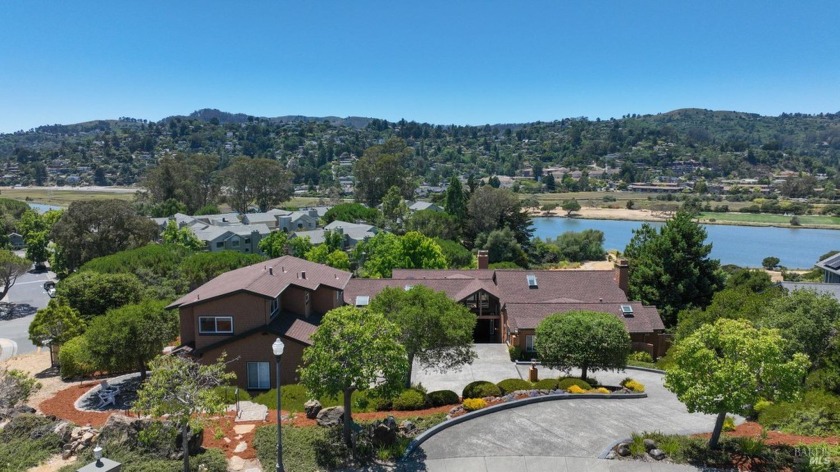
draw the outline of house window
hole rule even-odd
[[[246,362],[247,370],[247,390],[268,390],[270,387],[270,367],[268,362]]]
[[[272,300],[270,306],[270,316],[272,317],[276,315],[279,312],[280,308],[280,298],[278,295],[278,297]]]
[[[535,350],[534,345],[535,335],[527,335],[525,336],[526,344],[526,352],[534,352]]]
[[[224,242],[217,242],[216,244],[216,248],[224,248]]]
[[[231,241],[231,246],[234,247],[239,247],[240,243],[241,242],[237,239]]]
[[[199,334],[233,334],[233,320],[231,316],[205,316],[203,317],[199,317]]]
[[[244,242],[246,243],[244,244],[250,244],[251,242],[250,238],[245,238]]]

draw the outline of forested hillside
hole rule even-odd
[[[336,186],[338,178],[351,174],[353,160],[362,155],[365,149],[395,136],[403,138],[413,150],[412,165],[416,177],[434,186],[454,175],[515,175],[521,168],[534,166],[537,175],[542,167],[559,166],[582,170],[592,165],[621,169],[617,177],[629,182],[648,180],[653,174],[666,173],[675,162],[693,160],[702,164],[699,177],[762,177],[785,169],[835,177],[840,166],[840,113],[814,115],[788,114],[772,117],[743,113],[687,109],[654,115],[630,116],[608,120],[569,118],[552,122],[474,126],[452,126],[363,118],[314,118],[295,116],[263,118],[204,109],[187,116],[175,116],[156,122],[130,118],[95,121],[71,125],[50,125],[27,131],[0,135],[0,184],[45,185],[62,184],[126,185],[141,182],[146,170],[166,154],[199,153],[217,156],[223,169],[235,155],[277,159],[293,174],[295,184]]]

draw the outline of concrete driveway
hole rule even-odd
[[[664,388],[662,374],[629,369],[623,372],[596,372],[595,376],[602,384],[617,385],[624,377],[631,377],[645,384],[648,398],[618,400],[596,399],[573,399],[538,403],[492,413],[448,428],[431,437],[420,446],[414,456],[417,461],[429,465],[436,464],[435,470],[445,470],[437,466],[448,463],[466,464],[465,458],[486,458],[480,463],[491,464],[496,456],[503,462],[515,457],[553,457],[594,459],[616,440],[630,436],[633,432],[656,431],[668,434],[686,434],[712,431],[715,419],[714,415],[690,414],[673,394]],[[459,393],[467,383],[476,380],[500,381],[506,378],[527,378],[529,365],[517,366],[510,362],[503,345],[476,345],[479,357],[473,365],[456,372],[444,374],[431,374],[417,371],[413,377],[430,391],[445,388]],[[539,368],[540,378],[558,377],[560,372]]]

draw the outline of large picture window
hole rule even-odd
[[[268,390],[270,387],[270,367],[268,362],[249,362],[246,364],[247,368],[247,388],[250,390]]]
[[[199,334],[233,334],[233,318],[230,316],[204,316],[199,318]]]

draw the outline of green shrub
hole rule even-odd
[[[522,349],[517,346],[509,346],[508,351],[510,359],[513,362],[517,361],[522,359]]]
[[[469,398],[479,398],[495,396],[500,396],[501,394],[499,387],[492,383],[487,381],[474,381],[467,385],[462,392],[462,398],[466,399]]]
[[[63,379],[88,376],[95,371],[93,360],[90,354],[87,338],[83,335],[71,339],[61,346],[59,353],[60,374]]]
[[[458,404],[460,400],[459,396],[454,392],[450,390],[440,390],[431,392],[427,395],[429,402],[433,407]]]
[[[505,395],[512,392],[520,390],[529,390],[533,388],[531,382],[521,379],[512,378],[510,379],[506,379],[497,383],[502,395]]]
[[[802,400],[795,402],[780,402],[767,406],[759,415],[759,423],[766,428],[778,429],[794,434],[820,436],[840,434],[840,397],[824,391],[816,390],[807,391]]]
[[[558,389],[559,380],[555,379],[544,379],[537,382],[533,385],[533,388],[541,390],[554,390]]]
[[[644,351],[637,351],[632,353],[628,356],[628,360],[631,360],[639,362],[653,363],[654,361],[652,357],[648,352]]]
[[[427,404],[426,395],[422,392],[415,389],[406,389],[401,392],[399,396],[393,400],[392,404],[394,409],[400,411],[417,410],[425,408]]]
[[[836,368],[821,368],[810,373],[806,379],[806,386],[810,389],[817,389],[829,391],[840,395],[840,369]]]
[[[233,386],[220,386],[213,389],[219,396],[221,398],[228,404],[232,404],[237,401],[250,401],[252,397],[247,390],[240,388],[237,393],[237,387]],[[287,409],[285,405],[283,407]]]
[[[586,381],[578,378],[568,377],[559,380],[557,388],[564,390],[568,390],[572,386],[576,386],[584,390],[588,390],[592,389],[592,385]]]

